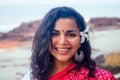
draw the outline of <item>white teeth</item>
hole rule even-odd
[[[62,51],[67,51],[69,49],[63,49],[57,48],[57,50]]]
[[[67,54],[69,50],[69,48],[54,48],[56,49],[58,54]]]

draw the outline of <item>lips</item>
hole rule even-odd
[[[58,52],[57,53],[64,55],[62,54],[67,54],[70,49],[71,48],[56,48],[54,49]]]

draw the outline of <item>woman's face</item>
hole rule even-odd
[[[52,41],[51,45],[49,49],[51,53],[55,59],[55,61],[64,62],[68,62],[72,61],[72,58],[77,51],[77,50],[80,46],[80,38],[79,29],[74,19],[68,18],[61,18],[56,21],[54,29],[52,33]]]

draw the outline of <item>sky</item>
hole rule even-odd
[[[120,0],[0,0],[0,32],[6,32],[13,29],[13,28],[17,27],[23,22],[29,22],[33,20],[37,20],[40,19],[40,16],[44,17],[45,14],[52,8],[59,6],[68,6],[73,7],[78,10],[79,10],[82,15],[86,17],[85,18],[86,20],[92,17],[120,17]]]
[[[52,5],[57,4],[62,4],[60,5],[69,4],[120,4],[120,0],[0,0],[0,5],[42,5],[40,4],[44,5],[45,4],[46,6],[46,3],[49,3],[49,5],[52,4]]]

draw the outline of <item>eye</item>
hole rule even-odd
[[[52,37],[58,36],[60,34],[57,32],[52,32]]]
[[[66,35],[70,37],[75,37],[77,35],[74,33],[70,33]]]

